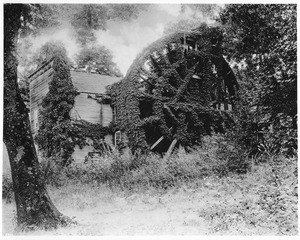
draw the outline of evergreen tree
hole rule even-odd
[[[56,52],[53,56],[53,71],[54,71],[52,80],[49,84],[49,91],[43,101],[43,109],[41,113],[42,118],[41,124],[36,139],[40,149],[45,153],[46,157],[55,157],[63,166],[71,162],[71,156],[74,150],[75,143],[72,138],[75,130],[71,124],[70,113],[75,101],[76,91],[72,83],[69,67],[67,66],[66,57],[62,52]]]

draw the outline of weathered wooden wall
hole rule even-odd
[[[45,97],[49,90],[49,83],[52,79],[53,73],[52,64],[50,63],[51,64],[45,66],[33,75],[30,78],[29,88],[30,90],[30,119],[31,129],[33,134],[36,134],[39,127],[39,124],[40,112],[42,108],[42,102],[44,97]]]
[[[110,104],[101,104],[101,117],[100,119],[102,126],[109,126],[109,125],[113,120],[113,112],[112,108]]]
[[[87,98],[89,94],[84,93],[80,93],[80,94],[76,96],[74,106],[70,113],[71,118],[75,120],[83,120],[96,124],[96,123],[100,123],[100,115],[101,105],[95,100],[91,98]]]

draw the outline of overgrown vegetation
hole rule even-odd
[[[242,87],[240,95],[241,99],[240,104],[237,108],[238,112],[237,117],[237,130],[236,134],[239,139],[239,143],[254,154],[266,151],[271,151],[274,153],[281,153],[288,156],[292,156],[297,154],[297,48],[296,5],[290,4],[263,5],[249,4],[244,4],[240,5],[228,5],[220,15],[220,22],[223,24],[225,32],[225,44],[224,53],[231,61],[237,65],[236,72]]]
[[[176,186],[181,183],[192,182],[198,179],[213,175],[220,177],[225,177],[232,173],[246,173],[251,167],[253,160],[241,150],[236,149],[234,145],[226,140],[222,135],[218,135],[212,138],[208,137],[204,138],[202,148],[192,150],[188,153],[181,147],[174,155],[167,159],[162,159],[159,155],[153,154],[146,155],[139,153],[132,154],[128,151],[121,154],[117,152],[90,160],[83,163],[72,163],[65,168],[50,159],[46,158],[41,161],[42,166],[46,183],[58,187],[63,185],[72,183],[91,184],[107,184],[113,187],[120,187],[124,189],[141,188],[148,188],[152,187],[164,189]]]
[[[113,56],[109,49],[103,46],[101,46],[94,44],[94,45],[87,47],[88,46],[83,47],[76,57],[76,63],[78,68],[88,66],[89,69],[103,75],[107,75],[120,77],[123,75],[122,74],[115,63],[113,61]]]

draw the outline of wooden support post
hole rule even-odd
[[[151,147],[150,150],[153,150],[164,138],[162,135]]]
[[[177,141],[176,137],[175,140],[174,138],[170,146],[169,145],[169,150],[168,148],[166,155],[165,153],[164,159],[168,159],[170,156],[177,142]]]

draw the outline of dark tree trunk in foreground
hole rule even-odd
[[[28,6],[17,4],[5,4],[4,7],[4,132],[4,142],[8,151],[11,168],[15,198],[17,210],[17,222],[19,226],[26,228],[35,227],[51,228],[68,222],[68,218],[64,217],[55,207],[49,197],[42,179],[36,152],[30,129],[29,118],[25,105],[21,97],[17,81],[17,60],[15,55],[16,45],[19,30],[21,27],[21,17]]]

